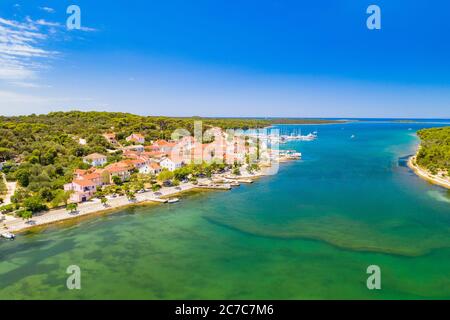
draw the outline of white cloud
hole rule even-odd
[[[89,32],[94,32],[98,31],[98,30],[94,28],[86,27],[81,26],[80,30],[82,31]]]
[[[50,7],[47,7],[43,6],[45,7],[40,7],[38,8],[49,13],[54,13],[55,11],[56,10]]]
[[[0,62],[0,79],[7,80],[31,79],[35,78],[35,71],[29,68],[17,61],[13,59],[9,60],[2,58]]]
[[[0,79],[17,86],[32,88],[30,80],[35,80],[42,69],[49,68],[51,59],[59,55],[58,51],[49,50],[45,47],[48,41],[58,39],[68,41],[73,39],[69,33],[65,33],[66,29],[64,25],[58,22],[48,21],[44,19],[40,19],[34,20],[28,16],[24,20],[20,21],[6,19],[0,17]],[[82,26],[81,31],[88,32],[93,32],[98,30],[96,29]]]
[[[56,27],[61,27],[62,25],[60,23],[56,22],[50,22],[43,19],[40,19],[35,21],[36,24],[41,26]]]
[[[47,85],[43,85],[31,82],[19,81],[9,82],[14,86],[24,88],[51,88],[51,86]]]
[[[58,52],[44,49],[43,46],[48,37],[40,28],[45,28],[54,27],[54,23],[50,23],[44,20],[34,21],[28,17],[22,22],[0,18],[0,80],[27,80],[36,78],[36,75],[39,70],[46,67],[46,63],[48,59],[56,56]]]
[[[21,30],[37,30],[37,27],[33,26],[32,21],[28,16],[26,19],[27,23],[22,23],[12,20],[5,19],[0,17],[0,24],[2,24],[8,27],[15,28]]]

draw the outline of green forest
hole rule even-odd
[[[193,133],[194,121],[202,121],[203,130],[213,127],[219,127],[223,129],[242,129],[266,127],[276,123],[324,123],[335,122],[330,120],[308,119],[207,118],[195,117],[184,118],[143,116],[126,113],[108,112],[86,112],[73,111],[69,112],[55,112],[44,115],[12,116],[13,117],[0,116],[0,162],[4,163],[2,171],[8,181],[17,181],[18,187],[11,199],[13,204],[0,208],[2,212],[10,212],[14,210],[24,210],[23,215],[28,216],[32,213],[67,203],[68,195],[63,189],[63,185],[71,181],[75,169],[86,169],[90,166],[82,162],[82,157],[95,152],[109,154],[108,163],[119,161],[121,157],[120,152],[113,154],[107,152],[108,149],[116,149],[101,135],[107,132],[114,132],[119,142],[123,145],[127,145],[125,138],[132,133],[140,133],[144,135],[147,144],[156,139],[170,139],[173,130],[183,128]],[[0,193],[5,194],[5,186],[0,183]],[[80,138],[86,140],[87,144],[82,146],[79,142]]]
[[[448,176],[450,169],[450,127],[444,127],[442,128],[420,129],[417,134],[421,140],[420,149],[417,156],[417,164],[429,170],[432,174],[436,174],[439,171],[446,171]]]

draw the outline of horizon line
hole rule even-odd
[[[178,118],[182,118],[189,119],[193,118],[214,119],[256,119],[261,120],[280,119],[305,120],[309,119],[320,120],[445,120],[450,121],[450,118],[434,117],[381,117],[358,117],[318,116],[309,117],[299,116],[205,116],[195,115],[187,116],[165,115],[153,115],[143,114],[121,111],[78,110],[74,109],[75,110],[68,110],[50,111],[46,113],[35,113],[11,115],[6,115],[0,114],[0,117],[10,118],[15,117],[40,116],[48,115],[52,113],[69,113],[73,112],[88,113],[118,113],[134,115],[145,117],[155,117]]]

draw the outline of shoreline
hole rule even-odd
[[[417,152],[415,155],[410,157],[407,162],[408,166],[416,175],[430,183],[449,189],[450,189],[450,180],[449,178],[447,179],[433,175],[426,170],[420,167],[415,161],[417,154]]]
[[[51,225],[93,215],[116,211],[124,209],[128,207],[154,204],[158,204],[158,199],[173,196],[185,192],[194,190],[196,186],[190,183],[179,186],[181,190],[172,187],[168,187],[159,191],[162,194],[157,196],[151,191],[135,195],[136,200],[130,201],[124,196],[119,196],[115,198],[109,198],[108,205],[104,206],[98,199],[79,204],[77,211],[70,213],[65,208],[57,209],[53,209],[43,213],[36,215],[30,220],[32,223],[27,222],[20,218],[10,217],[3,221],[0,227],[0,233],[6,232],[21,233],[42,227]],[[8,229],[3,228],[3,223],[6,223]]]
[[[125,209],[129,207],[161,204],[161,200],[184,193],[195,191],[203,192],[214,191],[216,188],[206,188],[200,185],[195,185],[191,183],[187,183],[174,187],[166,187],[157,191],[161,194],[156,195],[151,191],[135,195],[136,199],[131,201],[124,196],[119,196],[115,198],[108,198],[108,205],[104,206],[99,199],[91,200],[87,202],[79,204],[77,211],[72,213],[67,211],[66,208],[53,209],[36,215],[27,223],[24,219],[9,216],[0,223],[0,233],[11,232],[16,234],[28,232],[38,231],[43,228],[53,225],[65,223],[82,218],[88,218],[97,215],[116,212]],[[239,176],[234,179],[247,179],[253,181],[268,175],[263,172],[259,172],[256,174]],[[217,191],[227,191],[223,189],[217,189]],[[7,228],[3,227],[5,223]],[[228,191],[233,190],[231,187]]]

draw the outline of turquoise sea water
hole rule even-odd
[[[450,200],[445,190],[419,179],[406,167],[398,164],[400,158],[414,153],[417,143],[414,132],[420,128],[443,125],[428,123],[403,123],[366,122],[319,126],[283,126],[283,131],[319,131],[319,140],[312,142],[292,142],[281,147],[300,150],[304,160],[282,164],[278,175],[263,178],[252,185],[244,185],[229,192],[213,192],[184,195],[178,204],[127,209],[114,214],[99,216],[66,226],[52,226],[43,231],[19,236],[15,241],[0,241],[0,298],[64,299],[131,298],[144,299],[346,299],[450,298]],[[366,288],[366,267],[375,264],[381,267],[382,290],[371,291]],[[67,290],[66,285],[66,267],[77,264],[81,269],[81,290]]]

